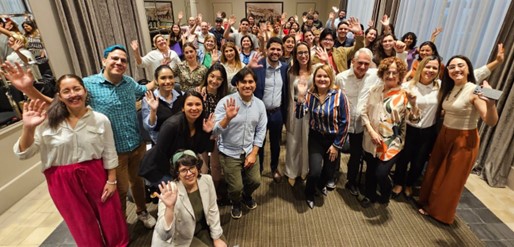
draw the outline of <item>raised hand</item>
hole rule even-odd
[[[252,69],[264,67],[263,66],[262,64],[259,64],[260,59],[262,59],[262,54],[261,52],[257,52],[253,54],[248,64],[247,63],[247,67],[252,68]]]
[[[216,17],[219,18],[223,17],[222,16],[222,12],[221,11],[217,11],[216,13]]]
[[[210,113],[207,119],[206,117],[203,122],[203,130],[208,133],[212,131],[214,127],[215,123],[215,118],[213,113]]]
[[[16,87],[19,90],[23,92],[28,89],[32,88],[33,86],[34,79],[30,69],[26,71],[21,67],[19,63],[15,63],[14,65],[9,62],[5,62],[1,67],[2,67],[4,76],[10,81],[12,85]]]
[[[228,119],[229,120],[233,119],[237,114],[239,110],[239,107],[237,106],[234,98],[228,98],[225,104],[224,105],[226,116]]]
[[[46,103],[43,102],[38,99],[36,100],[32,100],[28,102],[25,102],[23,108],[23,114],[22,118],[24,127],[33,128],[37,127],[39,125],[45,120],[47,116],[46,109]]]
[[[203,18],[203,16],[200,12],[197,16],[198,22],[198,24],[202,22]]]
[[[22,41],[17,39],[16,39],[11,47],[14,51],[19,51],[22,47],[23,49],[24,45]]]
[[[320,46],[317,46],[315,50],[316,54],[316,55],[319,59],[321,61],[324,63],[328,63],[329,59],[329,58],[328,54],[326,50]]]
[[[131,41],[130,45],[132,49],[134,52],[138,52],[138,41],[136,40],[132,40],[134,41]]]
[[[388,16],[386,15],[384,15],[380,21],[383,26],[389,26],[390,24],[390,20]]]
[[[231,15],[229,19],[228,18],[228,23],[231,27],[232,26],[236,23],[236,19],[235,15]]]
[[[164,203],[167,208],[174,207],[176,203],[178,195],[178,189],[177,185],[173,182],[169,181],[168,180],[167,185],[164,181],[158,186],[161,193],[159,194],[158,195],[159,199]]]
[[[374,22],[375,21],[372,20],[368,21],[368,25],[367,23],[368,27],[369,28],[370,28],[374,26]]]
[[[328,18],[328,19],[333,20],[335,17],[335,13],[334,12],[330,12]]]
[[[179,11],[178,15],[178,19],[181,20],[183,17],[183,11]]]
[[[405,43],[399,40],[397,40],[394,45],[394,48],[397,53],[401,53],[405,51],[406,45]]]
[[[362,29],[359,21],[358,18],[352,17],[350,17],[348,21],[350,25],[350,31],[357,35],[358,33],[359,35],[362,31]]]
[[[150,107],[151,110],[153,111],[157,111],[158,105],[159,105],[159,101],[155,96],[151,90],[147,90],[145,94],[144,100],[147,102]]]
[[[431,35],[431,41],[434,42],[435,42],[436,37],[441,33],[443,29],[440,27],[436,27],[438,28],[435,28]]]
[[[214,65],[220,58],[219,54],[216,43],[215,46],[212,52],[211,51],[211,56],[212,64]]]
[[[501,63],[504,61],[505,52],[504,47],[502,43],[500,43],[499,42],[498,47],[496,58],[496,62],[497,60],[500,64]]]

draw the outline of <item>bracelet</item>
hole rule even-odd
[[[117,184],[117,180],[116,180],[113,182],[112,182],[108,180],[105,182],[110,185],[116,185]]]

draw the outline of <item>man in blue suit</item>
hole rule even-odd
[[[268,121],[267,128],[269,130],[270,146],[271,162],[270,166],[275,182],[279,182],[282,176],[277,169],[279,160],[281,137],[282,127],[286,121],[288,101],[287,95],[288,89],[288,82],[287,77],[288,65],[278,61],[283,54],[283,44],[281,38],[273,37],[268,40],[266,47],[266,58],[260,59],[258,68],[253,68],[254,72],[257,76],[257,85],[254,95],[263,101],[266,108]],[[261,174],[263,170],[264,152],[264,147],[259,152]]]

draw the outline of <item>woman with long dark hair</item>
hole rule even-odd
[[[111,124],[106,116],[86,106],[88,95],[81,78],[75,75],[64,75],[55,82],[58,92],[47,110],[46,104],[37,99],[24,104],[23,117],[23,127],[21,136],[14,146],[14,153],[21,159],[28,159],[40,152],[42,169],[46,178],[49,192],[54,203],[67,225],[78,246],[127,246],[129,241],[127,227],[117,191],[116,169],[118,161]],[[23,76],[30,76],[23,72],[18,74],[7,73],[6,77],[12,81],[21,80]]]
[[[442,81],[438,107],[438,113],[444,110],[444,116],[443,125],[440,131],[433,149],[420,191],[419,203],[420,207],[419,212],[424,215],[429,215],[441,222],[448,224],[453,224],[457,206],[466,181],[470,173],[477,156],[480,142],[477,127],[480,119],[489,126],[495,126],[498,120],[498,115],[495,101],[484,96],[480,92],[476,92],[477,83],[470,60],[466,56],[458,55],[449,59],[445,69]],[[480,87],[491,88],[485,80]]]

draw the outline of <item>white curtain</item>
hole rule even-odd
[[[369,20],[371,20],[373,9],[375,2],[375,0],[348,0],[348,4],[346,12],[348,18],[349,17],[357,17],[362,25],[364,26],[364,29],[367,29],[367,25]]]
[[[425,0],[405,0],[401,1],[398,19],[396,20],[395,32],[399,39],[405,32],[414,32],[418,38],[418,45],[425,41],[430,40],[431,33],[437,27],[442,27],[443,31],[437,38],[435,43],[441,56],[443,57],[445,62],[453,55],[461,54],[469,57],[475,68],[486,64],[490,55],[492,50],[496,48],[496,40],[511,1],[512,0],[443,0],[439,1]]]

